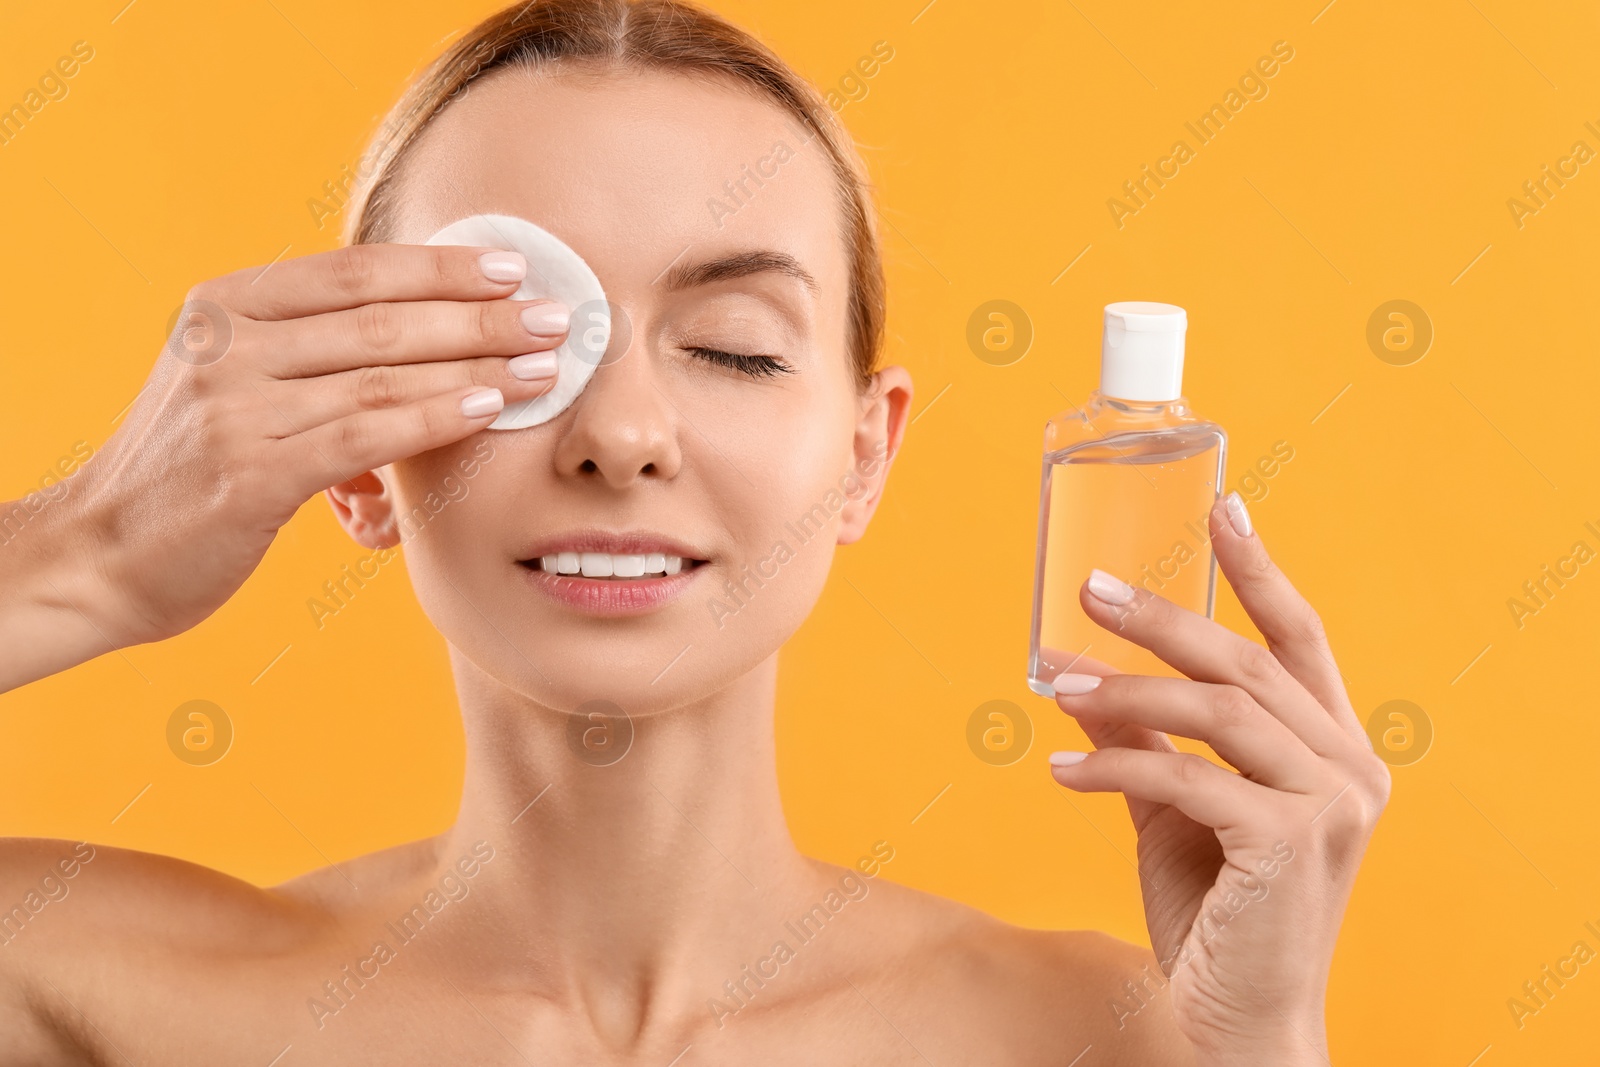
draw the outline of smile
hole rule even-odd
[[[660,553],[641,554],[568,551],[541,556],[525,563],[548,574],[581,576],[594,579],[631,580],[675,575],[687,568],[692,568],[701,561]]]
[[[699,580],[701,570],[709,564],[704,549],[654,531],[642,530],[618,532],[592,528],[554,535],[525,545],[526,556],[518,561],[530,584],[542,595],[567,608],[591,616],[616,617],[646,614],[674,601]]]

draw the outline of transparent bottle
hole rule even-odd
[[[1126,673],[1179,675],[1147,650],[1090,620],[1079,603],[1079,589],[1095,567],[1210,618],[1214,610],[1216,570],[1207,517],[1223,483],[1227,434],[1220,426],[1194,415],[1181,391],[1186,321],[1185,309],[1170,304],[1130,301],[1105,306],[1100,385],[1083,407],[1061,412],[1047,422],[1044,436],[1037,563],[1028,676],[1030,690],[1051,697],[1053,679],[1082,656]]]

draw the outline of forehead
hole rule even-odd
[[[729,82],[651,71],[535,73],[518,68],[493,71],[445,108],[413,146],[399,189],[395,240],[420,243],[443,226],[468,214],[500,212],[526,217],[563,239],[591,264],[608,291],[651,283],[673,264],[757,247],[794,255],[821,283],[824,293],[841,293],[847,264],[835,178],[822,143],[781,106]]]

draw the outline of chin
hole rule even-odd
[[[718,564],[699,560],[671,574],[629,581],[564,574],[519,562],[511,573],[472,592],[459,574],[435,583],[418,574],[413,580],[426,613],[457,652],[482,674],[534,703],[563,712],[588,714],[595,711],[634,718],[670,712],[720,692],[770,659],[805,620],[825,583],[827,573],[809,574],[799,568],[758,585],[747,580],[736,586]]]

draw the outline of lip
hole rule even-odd
[[[644,614],[658,609],[682,596],[707,565],[699,563],[674,575],[622,580],[587,578],[577,575],[555,575],[519,562],[519,567],[533,587],[560,604],[583,613],[603,617],[621,617]]]
[[[639,554],[660,553],[703,562],[707,558],[704,552],[666,535],[650,530],[611,531],[596,527],[573,529],[546,537],[531,543],[523,549],[520,559],[529,560],[563,551],[578,552],[600,552],[612,554]]]
[[[658,609],[682,596],[708,564],[702,551],[673,538],[650,530],[608,531],[597,527],[568,531],[532,542],[518,563],[528,582],[539,592],[565,607],[593,616],[610,618],[642,615]],[[587,551],[615,554],[640,554],[659,553],[686,559],[686,568],[677,574],[624,580],[586,578],[580,575],[554,575],[524,563],[552,553]]]

